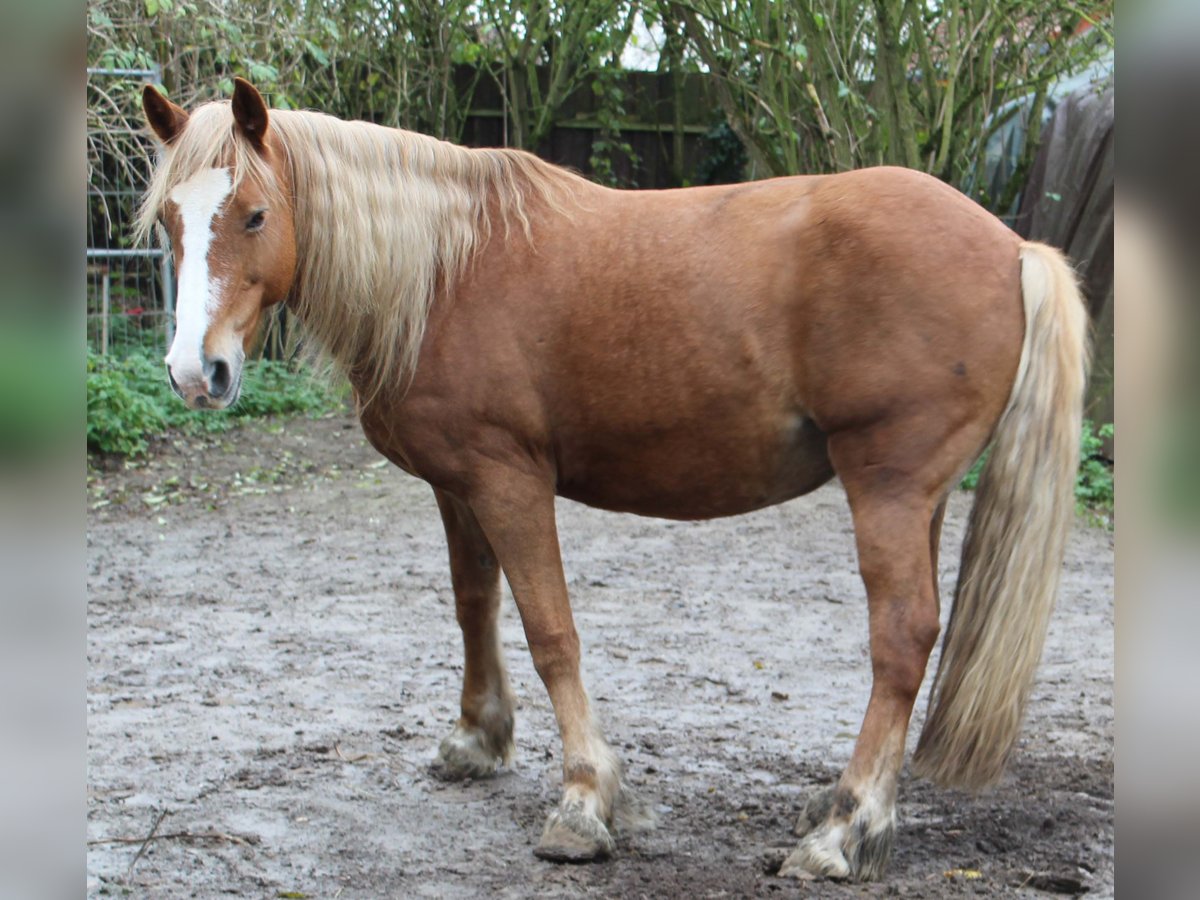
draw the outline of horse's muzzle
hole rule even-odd
[[[227,359],[219,357],[211,359],[203,356],[201,370],[190,378],[177,379],[171,365],[167,364],[168,379],[173,391],[192,409],[223,409],[232,404],[240,394],[241,370],[239,365],[236,369]]]

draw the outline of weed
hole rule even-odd
[[[1089,420],[1084,420],[1081,438],[1080,461],[1075,490],[1077,511],[1095,521],[1111,527],[1111,516],[1114,506],[1114,487],[1113,462],[1103,454],[1104,441],[1113,439],[1115,426],[1111,423],[1097,427]],[[967,490],[975,489],[989,453],[986,449],[960,483],[960,488]]]
[[[87,360],[87,450],[133,457],[146,453],[150,439],[175,429],[190,433],[215,433],[227,431],[249,419],[275,415],[320,414],[340,407],[340,396],[305,373],[298,372],[286,363],[264,360],[247,363],[239,402],[223,413],[189,411],[170,389],[163,365],[148,351],[135,351],[122,358],[100,356],[89,350]]]

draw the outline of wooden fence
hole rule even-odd
[[[705,136],[724,120],[708,99],[707,75],[696,73],[680,75],[650,72],[623,72],[617,84],[624,94],[618,139],[632,148],[632,157],[619,152],[611,155],[612,173],[618,186],[642,188],[666,188],[717,180],[739,180],[741,173],[727,168],[714,177],[711,159],[716,149]],[[558,109],[550,135],[533,150],[543,158],[591,177],[596,174],[590,161],[595,143],[604,131],[598,95],[586,83]],[[476,80],[462,142],[469,146],[503,146],[505,142],[505,106],[501,88],[488,78]],[[465,66],[458,76],[464,83],[475,77]]]

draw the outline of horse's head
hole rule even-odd
[[[245,356],[257,334],[264,309],[286,298],[295,275],[296,245],[285,152],[270,129],[267,107],[256,88],[238,78],[231,104],[208,104],[189,114],[148,85],[143,92],[143,106],[148,123],[165,147],[142,217],[160,221],[169,236],[178,275],[175,336],[165,361],[173,389],[192,408],[226,408],[238,398]]]

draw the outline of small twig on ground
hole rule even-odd
[[[88,846],[111,844],[130,844],[156,841],[173,840],[189,840],[202,841],[206,840],[232,843],[247,846],[252,846],[259,842],[257,836],[243,836],[216,831],[199,832],[180,831],[160,834],[152,834],[148,837],[120,837],[101,839],[95,839],[87,841]]]
[[[340,743],[335,742],[334,750],[339,759],[349,763],[353,763],[367,759],[375,758],[378,754],[364,753],[355,755],[351,757],[344,756],[340,748]]]
[[[164,808],[158,815],[153,823],[149,833],[142,841],[138,850],[128,868],[125,877],[125,885],[128,887],[131,883],[132,873],[136,864],[142,856],[153,839],[161,823],[169,813],[169,809]]]

